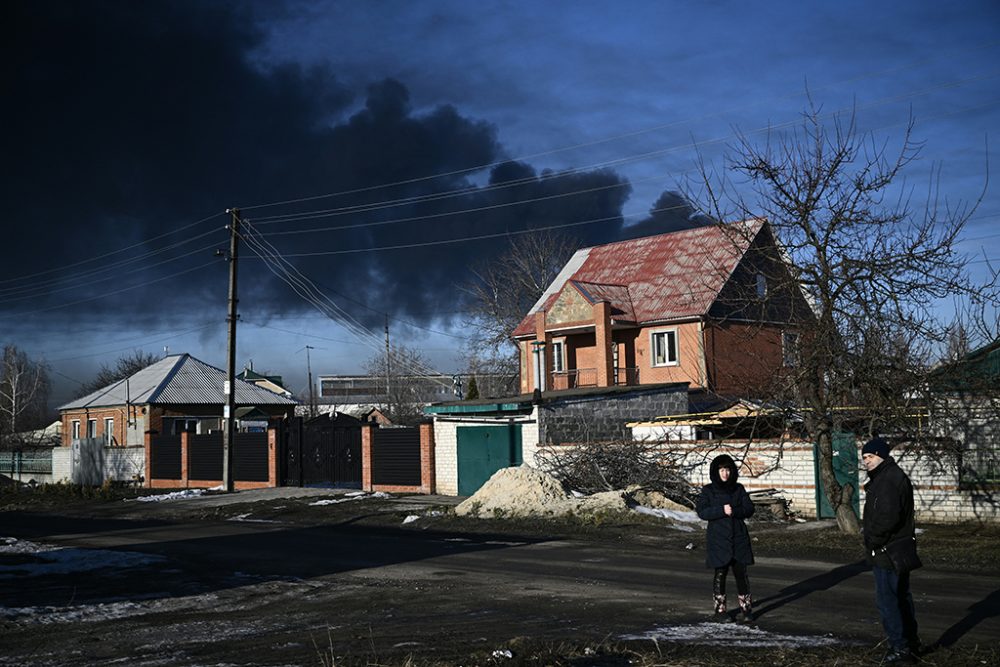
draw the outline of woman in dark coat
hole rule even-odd
[[[714,569],[713,588],[716,620],[722,621],[727,620],[726,579],[731,566],[738,590],[739,619],[742,623],[753,621],[751,597],[746,567],[754,563],[749,533],[743,519],[753,516],[754,506],[745,488],[737,482],[738,475],[737,466],[731,457],[723,454],[714,458],[710,467],[710,483],[702,488],[697,505],[697,513],[700,518],[707,521],[707,566]]]

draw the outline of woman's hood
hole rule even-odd
[[[713,458],[710,467],[710,478],[712,483],[721,486],[731,487],[735,485],[739,476],[738,467],[733,459],[729,455],[723,454]],[[718,472],[721,467],[728,467],[731,471],[730,477],[724,485]]]

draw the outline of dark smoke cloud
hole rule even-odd
[[[80,302],[51,312],[51,316],[76,320],[92,316],[146,324],[219,307],[225,297],[225,262],[120,294],[108,293],[212,261],[208,250],[181,259],[178,255],[213,243],[224,247],[223,216],[160,240],[148,240],[227,207],[288,200],[319,193],[354,192],[335,197],[244,211],[262,233],[417,219],[345,230],[270,237],[284,254],[403,245],[600,220],[565,230],[585,246],[699,223],[697,217],[681,209],[653,214],[637,225],[625,228],[620,214],[632,188],[612,170],[553,173],[507,160],[493,125],[466,117],[447,103],[419,114],[412,111],[405,83],[375,75],[366,91],[351,90],[340,81],[358,78],[322,68],[254,61],[254,51],[262,42],[261,11],[286,11],[268,6],[195,2],[5,2],[2,58],[5,86],[2,198],[5,204],[6,255],[0,280],[61,268],[32,280],[41,290],[20,301],[9,300],[20,293],[0,292],[0,318],[68,302]],[[504,238],[465,243],[293,259],[303,272],[346,298],[359,319],[376,323],[385,311],[425,322],[460,308],[457,285],[467,279],[469,268],[503,251]],[[290,313],[307,306],[246,253],[241,269],[241,311],[257,318]],[[214,228],[218,233],[134,265],[123,262],[130,254],[110,256],[101,266],[118,266],[111,281],[91,283],[73,264],[137,242],[154,251]],[[408,204],[303,221],[266,224],[268,215],[360,206],[403,198]],[[664,193],[654,209],[680,203],[676,193]],[[464,190],[461,198],[412,199]],[[469,168],[499,163],[487,173]],[[159,267],[151,264],[172,257],[177,259]]]

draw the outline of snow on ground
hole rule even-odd
[[[624,640],[645,640],[699,644],[710,644],[723,643],[729,646],[739,646],[763,648],[798,648],[840,645],[845,642],[830,635],[819,636],[815,635],[789,635],[769,632],[756,627],[727,623],[704,622],[692,625],[662,626],[640,634],[620,636]]]
[[[109,568],[120,569],[141,567],[165,561],[163,556],[134,552],[97,549],[66,548],[20,540],[4,536],[0,541],[0,555],[11,554],[34,555],[34,562],[16,562],[12,564],[0,564],[0,577],[24,577],[81,572]]]
[[[354,491],[337,498],[320,500],[308,504],[311,506],[320,506],[336,504],[348,501],[370,499],[384,499],[392,497],[389,494],[382,492],[369,493],[361,491]]]
[[[692,511],[685,511],[669,509],[655,508],[651,508],[640,505],[633,508],[638,513],[655,516],[681,523],[673,525],[676,529],[687,532],[694,531],[695,527],[686,524],[693,523],[700,524],[705,523]]]
[[[198,497],[203,495],[209,491],[223,491],[225,487],[219,486],[210,488],[186,489],[174,492],[139,497],[134,500],[140,502],[161,502],[186,499]]]

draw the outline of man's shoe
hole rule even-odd
[[[917,664],[917,661],[913,654],[907,649],[891,649],[886,655],[883,661],[882,665],[913,665]]]
[[[736,619],[738,623],[745,624],[751,624],[755,622],[755,617],[751,610],[741,610],[737,615]]]

